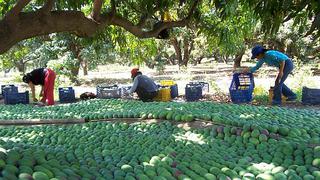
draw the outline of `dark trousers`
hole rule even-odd
[[[292,71],[294,67],[291,59],[285,61],[285,64],[283,72],[283,76],[280,81],[278,85],[274,87],[274,93],[273,102],[274,104],[278,104],[281,103],[281,98],[282,94],[288,98],[296,98],[296,94],[289,89],[284,83],[288,76]]]
[[[147,92],[144,88],[138,87],[136,90],[136,92],[140,100],[143,100],[141,101],[146,102],[153,101],[153,100],[156,96],[157,95],[157,91],[153,92]]]

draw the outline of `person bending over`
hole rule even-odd
[[[42,97],[40,101],[46,105],[54,105],[54,86],[56,75],[54,71],[48,68],[38,68],[23,76],[22,80],[29,85],[30,88],[32,93],[32,97],[34,102],[38,102],[38,100],[35,95],[35,86],[40,84],[41,88],[40,95],[38,96]]]

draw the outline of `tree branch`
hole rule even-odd
[[[46,14],[50,12],[53,8],[54,6],[55,0],[47,0],[43,7],[41,9],[42,12]]]
[[[145,27],[143,26],[145,25],[147,18],[148,20],[148,16],[146,15],[142,15],[137,25],[139,28]]]
[[[318,13],[314,19],[308,32],[306,33],[305,37],[310,35],[314,32],[317,27],[319,31],[320,29],[320,13]]]
[[[111,0],[111,15],[115,15],[116,13],[116,5],[115,0]]]
[[[159,22],[157,27],[154,27],[152,30],[148,31],[143,31],[140,27],[140,26],[134,24],[128,20],[120,16],[116,15],[113,16],[111,24],[114,25],[122,27],[133,34],[134,35],[140,38],[146,38],[157,37],[158,35],[162,30],[171,28],[176,27],[181,27],[186,26],[189,22],[195,9],[197,5],[201,0],[195,0],[191,8],[190,9],[188,14],[186,18],[183,19],[178,21],[168,22]]]
[[[196,6],[200,0],[195,1],[189,12],[187,17],[179,21],[167,22],[162,22],[156,27],[149,31],[146,31],[142,28],[134,24],[127,19],[115,14],[116,8],[115,0],[111,0],[112,6],[112,11],[106,14],[100,15],[100,22],[98,23],[93,19],[86,17],[82,11],[50,11],[50,13],[44,16],[41,11],[29,12],[19,12],[30,0],[19,0],[16,6],[12,9],[10,14],[19,13],[19,18],[15,19],[6,19],[0,20],[0,54],[3,53],[9,49],[19,41],[33,37],[54,33],[65,32],[69,32],[81,37],[88,37],[92,36],[104,27],[111,25],[122,27],[136,36],[140,38],[146,38],[157,37],[162,30],[177,27],[182,27],[188,24],[191,18],[191,16]]]
[[[194,11],[196,8],[198,4],[201,0],[195,0],[193,5],[192,5],[190,10],[189,11],[188,16],[185,18],[188,19],[190,20],[194,12]]]
[[[17,18],[19,13],[22,11],[25,6],[29,4],[31,0],[18,0],[18,1],[9,12],[7,12],[4,19],[12,19]]]
[[[102,7],[104,0],[94,0],[92,13],[92,17],[96,22],[100,22],[100,16]]]
[[[5,20],[0,21],[0,53],[4,52],[20,41],[26,39],[33,37],[49,34],[57,32],[70,32],[79,36],[91,36],[96,33],[99,27],[92,19],[85,17],[84,13],[77,11],[53,11],[45,17],[39,10],[35,12],[20,13],[19,18],[15,23],[9,25],[7,21]],[[107,16],[105,25],[107,25],[107,22],[111,20]]]

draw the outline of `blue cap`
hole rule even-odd
[[[252,55],[251,59],[255,59],[260,53],[263,53],[264,49],[264,47],[260,45],[256,45],[252,50],[251,53],[252,51]]]

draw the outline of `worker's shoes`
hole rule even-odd
[[[289,97],[285,100],[288,102],[292,102],[297,100],[297,97],[295,96],[293,97]]]
[[[281,102],[275,101],[273,101],[272,104],[272,106],[281,106]]]

